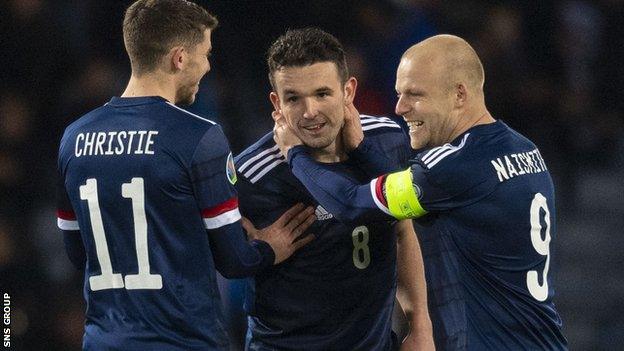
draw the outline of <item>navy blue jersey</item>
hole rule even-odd
[[[107,104],[83,116],[67,128],[61,142],[59,154],[59,168],[67,201],[59,204],[58,219],[59,227],[65,231],[79,230],[86,254],[84,294],[87,304],[84,349],[129,350],[186,350],[229,349],[215,274],[215,260],[218,255],[207,233],[236,224],[240,217],[234,185],[236,178],[232,156],[226,139],[220,127],[213,122],[179,108],[159,97],[114,98]]]
[[[317,220],[306,232],[315,234],[317,238],[284,262],[265,271],[249,282],[246,306],[249,317],[249,337],[247,349],[255,350],[391,350],[395,342],[390,328],[396,285],[396,240],[393,230],[394,220],[366,221],[345,225],[336,220],[333,215],[317,203],[293,175],[269,133],[235,159],[239,175],[238,192],[241,199],[241,212],[259,227],[267,226],[298,201],[316,207]],[[361,116],[368,137],[394,159],[394,163],[388,165],[386,172],[406,167],[409,156],[409,141],[397,124],[385,117]],[[369,178],[350,161],[325,165],[356,182],[365,183]]]
[[[482,350],[523,349],[556,350],[565,349],[567,343],[561,331],[562,322],[553,303],[551,240],[555,239],[555,197],[553,184],[545,163],[536,146],[523,136],[499,121],[492,124],[474,127],[449,144],[422,152],[412,164],[413,183],[418,185],[422,207],[430,213],[417,220],[417,231],[421,236],[428,287],[429,303],[437,348],[455,350],[461,349]]]
[[[552,269],[553,253],[550,244],[555,237],[555,212],[553,184],[544,161],[535,145],[500,121],[491,124],[475,126],[448,144],[421,152],[412,162],[407,186],[396,193],[413,187],[418,207],[403,201],[405,213],[419,213],[417,231],[420,235],[428,288],[428,299],[437,350],[559,350],[568,348],[561,329],[562,323],[553,303]],[[289,156],[293,172],[323,205],[345,218],[356,219],[376,213],[392,213],[388,195],[391,174],[374,179],[368,188],[343,181],[340,186],[331,186],[341,178],[325,169],[316,172],[309,169],[315,165],[299,146]],[[323,174],[324,183],[312,181]],[[357,203],[348,207],[344,203]]]

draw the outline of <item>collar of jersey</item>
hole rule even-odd
[[[167,100],[165,98],[158,96],[131,97],[118,97],[114,96],[116,97],[112,97],[108,104],[115,106],[131,106],[147,104],[161,102],[166,102]]]
[[[495,122],[491,123],[474,126],[467,130],[456,138],[450,143],[453,144],[457,141],[461,140],[465,134],[469,133],[474,135],[478,135],[491,134],[496,133],[504,129],[508,128],[506,124],[500,120],[496,120]]]

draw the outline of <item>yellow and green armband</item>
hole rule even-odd
[[[385,193],[389,211],[390,211],[391,215],[400,220],[421,217],[428,212],[422,208],[412,182],[412,178],[411,167],[403,171],[389,174],[386,178],[385,185]]]

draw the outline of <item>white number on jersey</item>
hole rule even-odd
[[[542,283],[540,286],[538,279],[538,272],[534,270],[528,271],[526,281],[529,293],[538,301],[546,301],[548,294],[548,287],[547,276],[549,268],[550,258],[550,254],[549,245],[551,240],[550,229],[550,215],[546,199],[541,193],[537,193],[532,201],[530,209],[531,237],[532,244],[536,251],[541,255],[546,256],[546,261],[544,269],[542,273]],[[540,210],[544,210],[545,213],[544,218],[545,228],[542,227],[540,219]],[[542,229],[545,229],[545,236],[542,241],[541,233]]]
[[[84,185],[80,186],[80,198],[87,201],[91,225],[95,243],[97,257],[101,270],[101,274],[89,277],[89,284],[92,291],[120,288],[133,289],[162,289],[162,277],[158,274],[150,274],[150,268],[147,241],[147,223],[145,211],[144,183],[143,178],[132,178],[131,182],[122,184],[121,191],[123,197],[132,200],[135,242],[138,265],[138,274],[129,274],[125,276],[125,284],[120,273],[113,273],[110,256],[98,199],[97,180],[90,177]]]
[[[360,269],[364,269],[368,267],[370,263],[370,252],[368,244],[369,240],[369,229],[365,226],[358,226],[353,230],[352,235],[352,239],[354,247],[353,252],[353,262],[356,268]]]

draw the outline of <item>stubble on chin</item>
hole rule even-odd
[[[333,137],[331,135],[314,138],[310,137],[306,137],[302,138],[299,134],[298,136],[307,147],[314,149],[323,149],[328,147],[333,144],[338,136],[339,132]]]
[[[322,140],[318,139],[306,140],[302,140],[307,147],[314,149],[322,149],[328,147],[331,143],[331,141],[327,141],[324,137]]]
[[[195,100],[195,95],[192,90],[187,90],[181,89],[177,94],[176,105],[185,106],[191,105]]]

